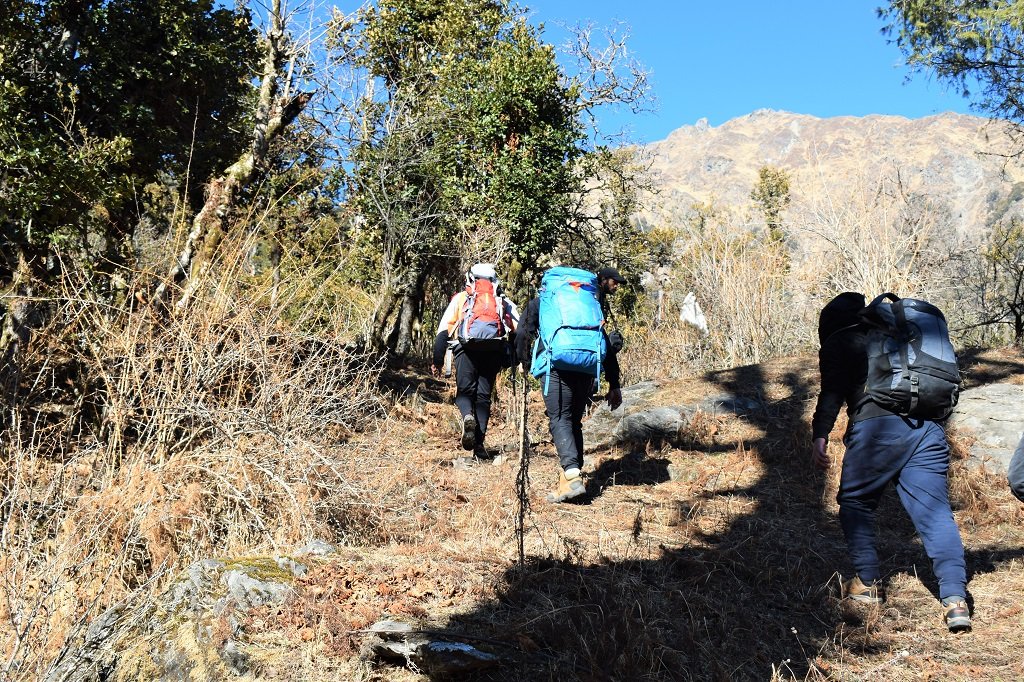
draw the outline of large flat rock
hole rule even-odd
[[[972,459],[986,464],[989,469],[1005,471],[1014,451],[1024,434],[1024,385],[1005,383],[994,383],[963,391],[950,423],[958,428],[969,431],[977,440],[971,449]]]
[[[692,404],[678,404],[671,398],[665,396],[655,382],[643,382],[622,389],[623,403],[619,408],[613,411],[603,402],[583,425],[585,449],[589,451],[614,445],[632,443],[641,444],[654,441],[675,442],[689,425],[694,415],[698,412],[713,414],[745,414],[763,407],[755,400],[736,396],[726,393],[710,395]]]

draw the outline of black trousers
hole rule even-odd
[[[456,392],[455,403],[463,417],[473,413],[477,422],[476,438],[477,448],[482,447],[490,415],[492,391],[497,374],[501,367],[504,357],[504,351],[481,351],[465,350],[459,345],[452,351],[456,374]]]
[[[584,442],[583,444],[582,422],[594,385],[595,375],[551,369],[547,378],[543,376],[539,379],[542,391],[547,384],[547,391],[544,397],[546,411],[549,421],[549,428],[562,470],[574,467],[581,468],[583,464]]]

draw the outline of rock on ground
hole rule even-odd
[[[1014,451],[1024,434],[1024,385],[1004,383],[995,383],[965,390],[961,393],[959,402],[950,420],[950,425],[969,431],[977,440],[971,448],[972,459],[979,463],[985,463],[989,468],[1005,472]]]

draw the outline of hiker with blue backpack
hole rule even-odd
[[[466,463],[490,457],[484,445],[489,420],[493,385],[500,369],[510,364],[511,346],[519,319],[519,312],[515,304],[504,296],[493,263],[475,263],[466,276],[466,288],[454,295],[440,320],[433,350],[432,373],[438,377],[447,351],[452,350],[456,376],[456,392],[455,403],[461,414],[462,424],[461,444],[463,449],[474,452],[469,460],[459,459],[456,463]]]
[[[530,371],[540,382],[551,434],[561,469],[556,487],[546,498],[551,502],[562,502],[586,493],[581,473],[584,451],[582,423],[586,408],[594,392],[603,382],[608,386],[607,401],[612,410],[621,405],[620,374],[615,348],[610,345],[604,326],[598,277],[594,273],[570,267],[554,267],[544,273],[538,296],[527,304],[516,338],[516,351],[525,371]],[[611,291],[624,279],[620,277],[612,286]]]
[[[947,417],[957,402],[960,380],[955,355],[942,312],[927,302],[885,294],[866,305],[864,295],[848,291],[835,297],[821,310],[818,329],[821,388],[812,422],[812,462],[824,470],[833,464],[827,449],[828,437],[845,402],[849,419],[838,494],[839,518],[856,575],[842,582],[843,597],[859,603],[880,604],[884,600],[874,529],[876,508],[886,487],[892,482],[902,503],[920,535],[938,581],[945,622],[951,632],[968,631],[972,626],[966,598],[966,568],[963,544],[948,498],[949,449],[941,421]]]

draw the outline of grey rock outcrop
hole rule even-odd
[[[979,463],[985,463],[990,470],[1005,471],[1014,451],[1024,434],[1024,385],[997,383],[964,390],[950,422],[956,428],[966,430],[977,439],[971,449],[972,459]]]
[[[250,671],[253,665],[242,639],[241,615],[259,605],[284,603],[294,593],[290,584],[296,575],[305,572],[305,566],[284,556],[274,559],[249,559],[227,562],[204,560],[192,565],[186,572],[184,579],[173,585],[156,602],[131,650],[131,659],[148,659],[152,669],[140,674],[163,680],[241,676]]]
[[[226,606],[247,609],[266,604],[285,602],[292,591],[289,586],[280,582],[253,577],[250,573],[243,569],[235,569],[224,573],[221,577],[221,584],[227,589]]]
[[[724,414],[743,415],[761,409],[761,404],[757,400],[725,394],[715,394],[690,404],[678,404],[676,400],[662,394],[656,382],[643,382],[622,389],[623,401],[619,408],[613,411],[603,402],[583,425],[585,447],[588,451],[620,444],[641,444],[649,442],[677,442],[690,424],[695,414],[699,412],[716,415]]]
[[[334,546],[322,540],[316,539],[299,548],[294,552],[294,556],[299,557],[310,555],[313,556],[328,556],[336,551]]]
[[[104,669],[110,667],[113,654],[111,644],[124,611],[119,605],[109,609],[95,619],[88,627],[82,645],[76,650],[67,652],[46,678],[47,682],[91,682],[102,678]]]
[[[186,570],[182,579],[171,585],[165,593],[165,603],[164,608],[172,612],[185,612],[194,616],[202,610],[202,597],[212,591],[215,580],[224,567],[223,562],[211,559],[205,559],[194,563]]]
[[[405,665],[434,677],[445,678],[456,675],[462,675],[492,667],[498,663],[498,657],[464,642],[444,638],[417,630],[407,623],[385,620],[377,623],[369,629],[373,636],[364,644],[364,654],[370,656]]]
[[[208,559],[195,562],[157,598],[136,609],[110,608],[91,623],[80,646],[66,654],[46,680],[53,682],[98,682],[111,676],[123,680],[151,680],[230,679],[249,674],[254,666],[244,638],[243,614],[255,606],[284,603],[292,596],[294,579],[306,574],[308,565],[288,556],[227,561]],[[325,542],[313,541],[292,555],[313,558],[333,553],[335,548]]]

